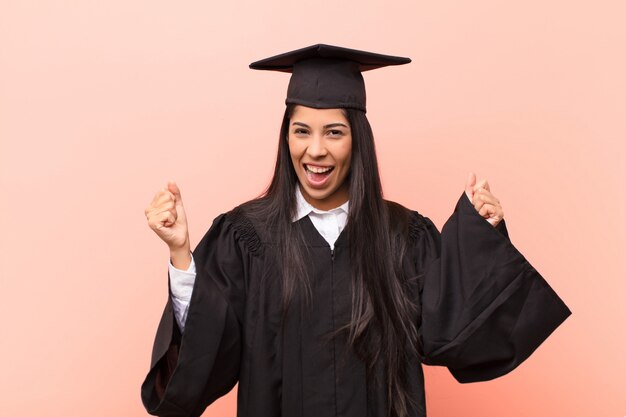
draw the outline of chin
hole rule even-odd
[[[305,186],[304,188],[309,197],[313,199],[323,201],[327,199],[332,195],[332,191],[330,190],[323,190],[313,189]]]

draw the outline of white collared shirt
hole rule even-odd
[[[331,249],[334,249],[334,244],[344,227],[347,221],[349,205],[349,201],[336,208],[326,211],[315,208],[309,203],[305,199],[298,184],[296,188],[297,208],[296,214],[292,220],[294,222],[299,220],[308,215],[316,229],[320,234],[328,243]],[[179,327],[183,332],[190,300],[196,275],[196,269],[194,260],[192,255],[190,266],[186,271],[176,268],[172,265],[170,259],[168,266],[173,309]]]
[[[301,192],[298,184],[296,193],[297,201],[297,214],[291,221],[296,221],[308,215],[318,231],[328,243],[331,249],[334,249],[334,243],[345,226],[348,217],[349,201],[348,201],[336,208],[326,211],[315,208],[311,204],[307,202]]]

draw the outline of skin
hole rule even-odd
[[[299,180],[300,188],[305,199],[313,206],[322,210],[329,210],[339,206],[348,200],[348,182],[345,181],[350,169],[352,145],[352,137],[349,123],[341,109],[317,109],[298,105],[295,109],[290,120],[288,135],[288,142],[292,163]],[[334,167],[322,187],[308,182],[305,164],[320,167]]]
[[[187,270],[191,262],[191,258],[189,236],[187,220],[180,191],[177,185],[174,181],[170,180],[165,188],[158,191],[149,205],[145,208],[144,213],[148,222],[149,227],[167,244],[170,250],[170,259],[174,267],[178,269]]]
[[[465,191],[470,201],[478,212],[484,218],[493,226],[497,226],[504,216],[504,213],[500,202],[490,191],[489,185],[486,179],[481,180],[480,182],[476,183],[476,176],[472,171],[468,176],[465,187]]]
[[[303,196],[313,206],[322,210],[329,210],[339,206],[348,200],[348,184],[346,178],[350,170],[352,138],[348,121],[340,109],[316,109],[303,106],[297,106],[290,120],[288,139],[291,159],[299,180]],[[165,187],[158,191],[151,202],[144,211],[149,227],[169,246],[171,263],[175,268],[187,270],[191,262],[191,254],[187,219],[180,190],[175,182],[170,180]],[[479,214],[495,227],[505,216],[499,200],[491,192],[486,178],[478,182],[474,173],[469,173],[465,186],[466,195]],[[304,164],[333,167],[328,180],[323,186],[312,185],[307,182]]]

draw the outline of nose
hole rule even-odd
[[[307,148],[307,154],[312,158],[319,158],[323,157],[327,155],[328,151],[325,145],[324,138],[320,135],[313,135],[310,140],[309,146]]]

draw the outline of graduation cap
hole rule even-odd
[[[365,86],[361,72],[392,65],[402,65],[412,61],[408,58],[380,54],[324,44],[318,44],[284,53],[254,62],[248,66],[252,69],[278,71],[292,73],[289,84],[285,104],[293,103],[315,108],[354,108],[366,112],[366,99]]]

